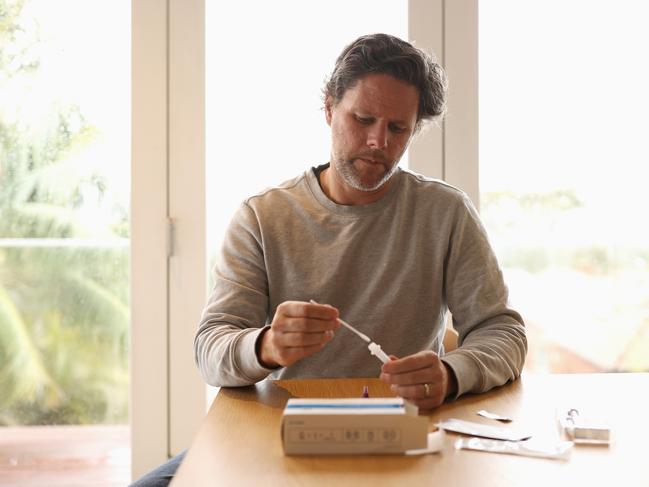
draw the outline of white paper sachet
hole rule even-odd
[[[508,427],[495,426],[452,418],[450,418],[437,424],[438,427],[446,430],[469,435],[501,440],[517,441],[527,439],[531,437],[529,433],[521,431]]]
[[[521,441],[517,442],[513,441],[497,440],[473,437],[474,438],[461,438],[456,441],[454,445],[456,449],[466,449],[496,453],[526,456],[562,460],[569,460],[573,446],[573,442],[569,441],[560,441],[552,443],[542,442],[534,440]]]

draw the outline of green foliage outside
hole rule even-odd
[[[581,201],[573,190],[565,189],[543,193],[518,193],[507,191],[486,193],[481,196],[481,214],[503,269],[508,274],[510,287],[524,296],[525,307],[521,309],[529,327],[551,335],[549,342],[556,340],[564,347],[607,370],[634,372],[649,371],[649,260],[649,249],[646,244],[627,239],[625,234],[617,235],[607,227],[607,215],[599,214]],[[574,329],[580,329],[582,334],[577,342]],[[538,343],[531,343],[530,348],[539,347]]]
[[[645,246],[621,246],[596,240],[584,241],[581,234],[589,232],[588,224],[583,221],[584,206],[573,190],[564,189],[543,193],[529,193],[519,194],[509,191],[483,193],[481,203],[481,214],[491,237],[501,237],[495,244],[499,251],[499,259],[504,267],[522,269],[535,275],[551,268],[563,268],[591,275],[602,276],[640,267],[649,270],[649,249]]]
[[[7,245],[8,239],[63,239],[128,237],[128,208],[117,206],[111,209],[115,217],[104,225],[88,218],[84,211],[105,205],[109,188],[98,167],[82,155],[97,136],[97,130],[86,121],[79,107],[59,103],[51,106],[45,118],[30,126],[25,125],[20,116],[0,108],[0,425],[123,423],[128,422],[128,329],[129,323],[128,246],[91,247]],[[26,1],[0,0],[0,94],[24,89],[24,100],[29,100],[29,91],[39,70],[38,30],[23,28]]]

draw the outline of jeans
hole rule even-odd
[[[171,481],[186,453],[186,450],[145,475],[133,483],[130,487],[167,487]]]

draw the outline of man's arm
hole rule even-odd
[[[269,326],[264,326],[268,320],[268,278],[264,261],[264,251],[256,217],[250,208],[244,204],[238,211],[228,229],[214,272],[215,285],[202,316],[194,342],[195,360],[206,383],[217,386],[243,386],[258,382],[279,367],[290,365],[303,358],[319,351],[333,338],[334,332],[340,325],[337,320],[338,310],[330,306],[293,301],[282,302],[277,308]]]
[[[205,381],[213,386],[237,386],[250,385],[264,378],[274,370],[261,364],[255,352],[255,347],[268,320],[268,282],[263,258],[264,254],[260,232],[255,216],[250,207],[244,202],[235,214],[226,232],[213,272],[214,286],[202,315],[194,340],[195,361]]]
[[[390,384],[394,392],[413,401],[422,409],[429,409],[440,404],[447,398],[456,398],[467,392],[484,392],[517,378],[521,373],[527,350],[527,343],[523,321],[519,314],[508,306],[508,292],[503,280],[501,271],[478,215],[468,198],[464,197],[455,217],[446,260],[444,289],[449,309],[453,314],[454,327],[459,333],[459,348],[441,357],[431,351],[425,351],[384,364],[381,379]]]
[[[476,210],[465,194],[462,205],[458,208],[454,233],[449,249],[445,271],[445,290],[449,309],[453,317],[453,326],[459,335],[458,339],[459,347],[442,357],[442,361],[453,370],[457,379],[457,390],[453,397],[469,392],[484,392],[518,378],[522,370],[527,352],[527,342],[524,324],[520,314],[509,306],[508,290],[504,282],[502,272]]]

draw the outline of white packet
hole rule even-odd
[[[461,438],[456,441],[454,445],[456,449],[467,449],[497,453],[565,460],[569,460],[573,446],[573,442],[569,441],[561,441],[552,443],[540,442],[538,440],[516,441],[496,440],[473,437],[471,438]]]
[[[449,418],[436,425],[441,429],[469,435],[500,440],[518,441],[530,438],[531,434],[508,427],[490,425],[469,421],[453,418]]]
[[[419,449],[408,450],[403,454],[408,455],[420,455],[439,452],[443,449],[445,437],[445,431],[440,429],[436,431],[428,433],[427,440],[427,448]]]

